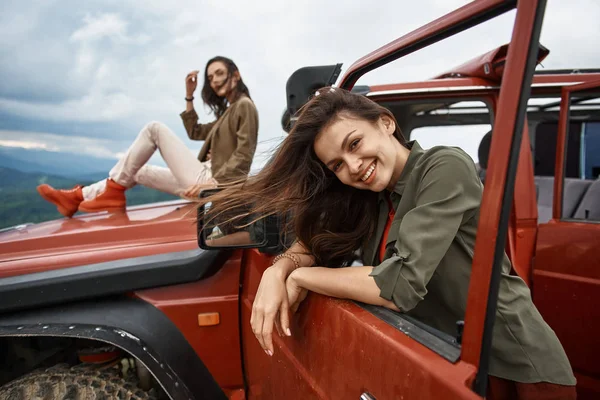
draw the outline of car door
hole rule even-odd
[[[586,132],[586,125],[599,123],[587,117],[579,124],[572,124],[576,120],[572,114],[577,110],[579,119],[586,108],[593,110],[600,97],[600,81],[565,87],[562,92],[561,105],[556,148],[556,165],[554,184],[552,219],[539,225],[533,276],[533,297],[536,305],[546,320],[556,332],[566,351],[578,380],[578,399],[600,398],[600,365],[597,361],[600,356],[600,178],[588,175],[594,168],[585,168],[585,159],[579,155],[585,154],[585,140],[579,140]],[[582,171],[578,178],[566,177],[566,169]],[[567,146],[579,146],[581,151],[568,151]],[[590,135],[597,135],[594,130],[590,130]],[[547,179],[538,183],[543,184]]]
[[[459,360],[460,348],[455,337],[449,336],[387,309],[327,297],[311,293],[291,320],[292,337],[280,336],[274,331],[273,338],[275,352],[272,357],[267,356],[252,333],[250,322],[252,304],[263,272],[270,264],[271,258],[251,250],[247,254],[243,284],[242,316],[243,354],[249,399],[358,399],[362,396],[366,399],[431,398],[442,392],[447,399],[479,398],[465,383],[473,374],[473,366]]]
[[[501,90],[495,129],[505,133],[492,141],[492,156],[495,166],[489,170],[490,186],[484,192],[480,224],[481,240],[478,234],[468,301],[464,335],[448,335],[435,330],[399,313],[350,301],[334,299],[311,293],[291,320],[292,337],[273,336],[275,353],[271,358],[261,349],[250,328],[252,305],[262,274],[273,259],[255,250],[246,250],[243,269],[241,312],[241,327],[244,369],[249,399],[353,399],[461,399],[480,398],[485,395],[491,338],[499,278],[500,264],[494,261],[498,252],[503,252],[512,200],[512,189],[517,167],[519,149],[528,91],[533,71],[545,5],[545,1],[514,2],[510,1],[486,0],[472,3],[362,58],[350,67],[339,86],[349,90],[362,74],[388,62],[517,7],[516,22]],[[497,198],[503,198],[503,207],[498,204]]]

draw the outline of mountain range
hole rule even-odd
[[[62,218],[54,206],[41,198],[37,192],[36,187],[40,184],[46,183],[57,188],[70,188],[78,184],[85,185],[107,177],[107,173],[114,164],[116,160],[102,159],[77,155],[39,150],[18,149],[5,147],[0,147],[0,229],[24,223],[33,223]],[[127,205],[136,205],[176,199],[177,197],[151,189],[140,186],[136,186],[127,192]]]
[[[47,174],[79,179],[86,179],[95,180],[98,176],[105,177],[107,172],[114,166],[116,160],[112,159],[98,158],[77,154],[42,150],[0,146],[0,167],[4,167],[26,172],[42,172]]]

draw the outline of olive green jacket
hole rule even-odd
[[[383,192],[379,203],[380,211],[375,237],[363,251],[363,265],[376,265],[371,273],[381,291],[380,296],[391,301],[404,312],[448,334],[456,335],[456,322],[464,319],[483,187],[472,159],[462,149],[442,146],[424,150],[416,142],[412,142],[411,151],[400,178],[391,194],[391,201],[397,210],[388,235],[384,261],[379,263],[378,250],[388,216],[388,208]],[[505,253],[503,261],[497,312],[494,326],[490,370],[490,375],[523,383],[546,382],[573,386],[576,382],[566,355],[555,333],[545,322],[533,303],[529,289],[521,278],[510,274],[511,264]]]
[[[189,138],[193,140],[204,140],[205,142],[198,156],[199,161],[205,161],[207,154],[211,149],[211,166],[213,178],[221,183],[245,178],[249,173],[257,143],[258,129],[258,115],[255,105],[249,97],[242,96],[230,106],[220,118],[210,123],[204,124],[198,124],[198,116],[195,110],[185,111],[180,114]]]

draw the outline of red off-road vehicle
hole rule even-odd
[[[454,144],[457,133],[474,135],[469,143],[482,143],[478,158],[485,187],[466,314],[455,332],[440,332],[405,315],[382,308],[310,294],[292,319],[292,337],[274,337],[275,356],[267,357],[252,334],[249,322],[252,303],[262,274],[278,249],[277,221],[265,221],[255,243],[211,250],[196,222],[195,205],[182,201],[134,207],[121,214],[93,214],[10,229],[0,233],[0,398],[29,399],[105,398],[238,399],[477,399],[486,394],[489,353],[498,288],[501,251],[507,250],[517,273],[530,285],[535,304],[562,341],[577,376],[579,399],[600,398],[600,191],[598,145],[600,117],[600,71],[533,71],[548,51],[538,43],[546,2],[542,0],[511,1],[485,0],[473,2],[359,59],[338,82],[339,66],[302,68],[288,82],[288,110],[291,116],[316,88],[330,83],[350,90],[362,74],[516,8],[515,23],[511,43],[428,81],[354,88],[394,112],[405,135],[429,147],[432,127],[448,129],[443,144]]]

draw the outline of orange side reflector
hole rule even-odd
[[[218,312],[213,312],[209,313],[204,313],[198,314],[198,322],[199,326],[211,326],[218,325],[220,322],[220,316]]]

